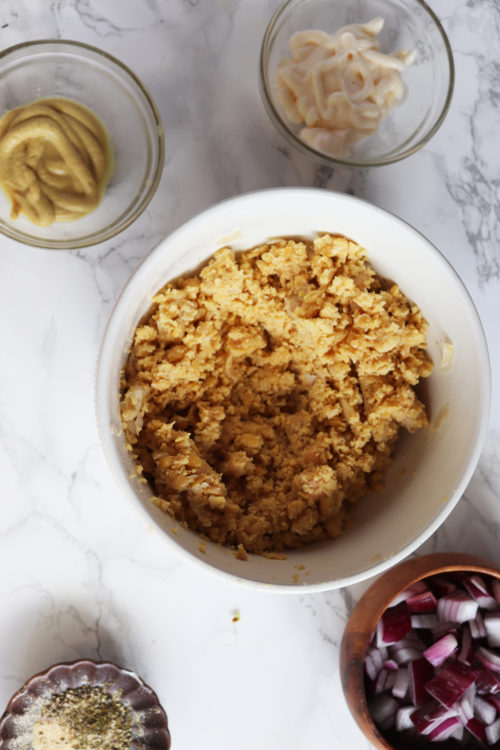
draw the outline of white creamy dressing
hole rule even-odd
[[[294,34],[289,43],[292,56],[281,60],[277,70],[277,95],[290,122],[305,125],[300,132],[301,139],[315,149],[334,155],[347,155],[351,146],[363,139],[376,133],[380,124],[392,106],[403,98],[405,89],[400,72],[414,61],[415,53],[404,50],[391,54],[382,53],[376,37],[384,25],[383,18],[376,18],[365,24],[348,25],[331,34],[318,30],[308,30]]]

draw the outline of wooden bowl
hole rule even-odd
[[[373,721],[368,709],[364,678],[364,661],[373,632],[380,617],[396,596],[418,580],[434,575],[457,571],[467,571],[484,574],[500,579],[500,571],[489,562],[479,557],[463,553],[434,553],[406,560],[388,571],[375,581],[359,600],[348,621],[342,638],[340,654],[340,670],[343,689],[347,703],[358,725],[374,747],[386,750],[408,750],[407,740],[399,745],[388,741]],[[442,749],[447,744],[439,742],[431,745]]]

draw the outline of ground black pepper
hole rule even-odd
[[[42,709],[38,720],[33,729],[32,747],[36,750],[68,750],[73,747],[77,750],[129,750],[132,743],[132,717],[130,708],[123,704],[120,691],[108,692],[105,687],[84,685],[76,688],[68,688],[62,692],[53,694]]]

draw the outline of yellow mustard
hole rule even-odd
[[[62,98],[46,98],[9,111],[0,121],[0,184],[12,201],[11,218],[16,219],[21,213],[34,223],[41,226],[48,226],[54,222],[71,221],[80,218],[94,210],[100,202],[111,171],[112,162],[109,138],[104,127],[96,116],[86,107],[76,102]]]

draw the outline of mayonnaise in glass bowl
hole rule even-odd
[[[85,106],[99,118],[109,134],[113,166],[102,200],[95,210],[77,221],[56,222],[48,226],[38,226],[22,215],[15,219],[11,219],[11,202],[4,191],[0,189],[0,233],[25,244],[54,249],[70,249],[84,247],[110,239],[130,225],[142,212],[156,191],[162,172],[164,160],[164,137],[160,117],[154,101],[138,77],[122,63],[102,50],[79,42],[62,40],[49,40],[23,43],[0,52],[0,117],[11,110],[41,99],[60,97],[72,100]]]
[[[454,82],[454,64],[449,42],[439,20],[423,0],[286,0],[271,18],[263,40],[260,59],[260,85],[263,102],[272,122],[289,143],[301,152],[327,165],[338,164],[361,167],[389,164],[409,156],[422,147],[436,132],[444,120],[450,104]],[[315,29],[331,36],[347,25],[364,25],[377,19],[384,23],[375,35],[375,45],[380,44],[380,52],[394,57],[401,52],[402,67],[400,74],[403,92],[400,83],[392,105],[383,119],[376,117],[377,128],[369,129],[374,133],[361,140],[352,137],[350,132],[344,140],[349,146],[332,152],[328,138],[311,137],[304,123],[289,118],[293,108],[284,103],[283,88],[277,79],[277,72],[284,59],[291,57],[290,40],[295,34]],[[316,76],[317,88],[325,88],[325,81],[332,72]],[[316,99],[317,91],[310,99]]]

